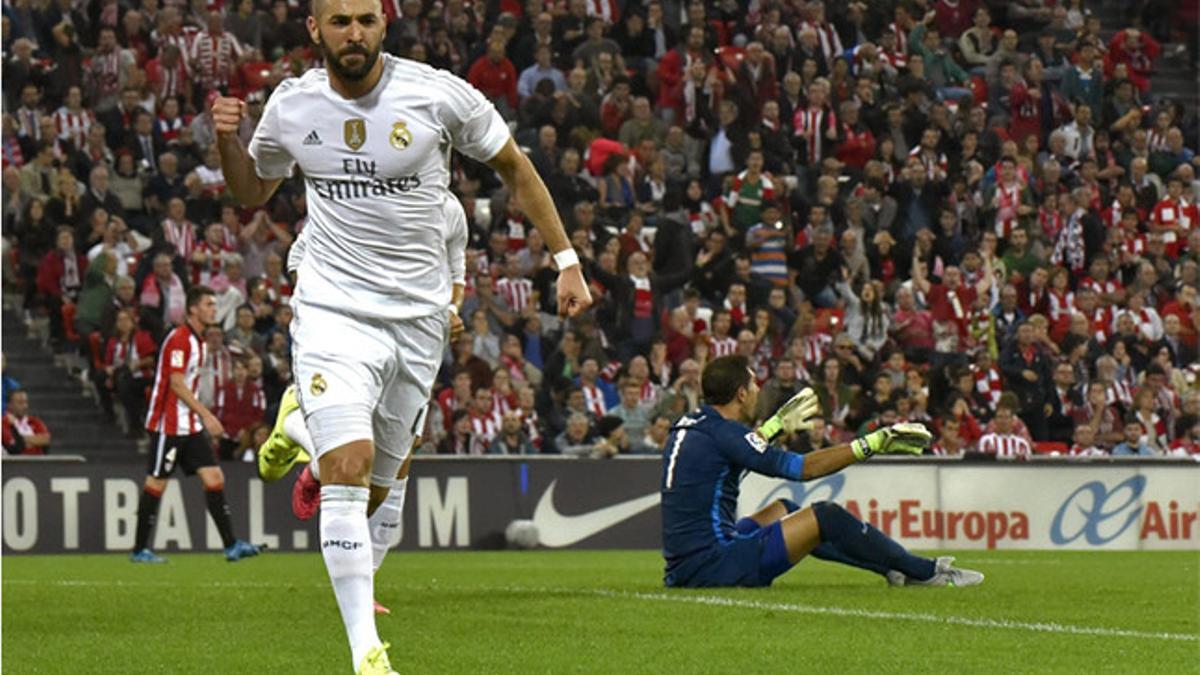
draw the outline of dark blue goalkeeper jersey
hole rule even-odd
[[[661,490],[661,510],[663,533],[663,549],[668,575],[676,566],[739,539],[735,527],[737,502],[742,478],[748,471],[793,480],[801,480],[803,471],[803,456],[766,443],[745,424],[725,419],[709,405],[702,405],[697,411],[679,419],[672,429],[664,448]]]

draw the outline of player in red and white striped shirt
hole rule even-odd
[[[501,423],[501,418],[495,407],[495,403],[491,389],[487,388],[480,388],[475,391],[473,402],[469,410],[473,436],[481,440],[483,449],[489,447],[499,431]]]
[[[1028,459],[1032,452],[1030,442],[1024,438],[1013,433],[1012,425],[1016,415],[1008,406],[1002,406],[997,411],[994,421],[996,431],[982,435],[978,443],[978,451],[982,453],[991,454],[1000,459]]]
[[[826,103],[828,92],[824,84],[814,81],[808,88],[808,97],[809,103],[807,107],[797,109],[793,115],[793,136],[803,140],[803,153],[807,164],[811,166],[819,166],[826,153],[827,148],[831,148],[834,143],[830,136],[836,134],[837,124],[836,114]]]
[[[732,328],[732,319],[729,310],[723,309],[717,309],[713,316],[712,333],[709,338],[710,346],[710,358],[717,358],[730,355],[736,352],[737,340],[729,334]]]
[[[151,439],[148,473],[139,505],[134,549],[130,557],[133,562],[159,563],[166,561],[149,550],[149,538],[155,522],[162,493],[177,464],[181,466],[186,475],[198,474],[204,487],[208,510],[222,538],[227,560],[234,561],[258,554],[261,548],[234,538],[230,511],[223,494],[224,476],[217,462],[211,439],[221,437],[224,431],[221,422],[197,399],[196,391],[206,347],[201,336],[204,330],[215,323],[217,308],[213,290],[203,286],[194,286],[186,296],[187,321],[168,334],[161,348],[146,423]]]
[[[158,57],[147,62],[146,67],[146,77],[151,88],[159,100],[174,98],[190,102],[191,97],[189,76],[185,64],[184,53],[178,44],[172,43],[166,43],[162,48]]]
[[[827,64],[831,65],[836,57],[842,57],[845,51],[837,31],[827,19],[824,5],[820,3],[812,3],[809,7],[809,20],[801,23],[799,31],[811,30],[817,34],[820,48]]]
[[[183,18],[179,8],[168,5],[158,13],[156,19],[157,27],[151,34],[151,41],[157,48],[160,53],[164,52],[168,45],[176,47],[184,61],[185,68],[191,69],[185,60],[190,56],[191,46],[199,31],[195,26],[184,25]]]
[[[72,85],[68,90],[63,104],[53,115],[59,138],[70,141],[77,150],[85,147],[88,130],[95,121],[93,113],[84,107],[81,87]]]
[[[960,456],[966,448],[963,439],[959,434],[960,428],[960,422],[956,417],[948,416],[942,419],[939,430],[939,436],[932,445],[931,450],[933,455],[940,456]]]
[[[216,90],[227,86],[230,78],[244,50],[233,34],[224,30],[222,14],[217,10],[208,14],[208,29],[196,37],[191,43],[188,64],[200,85],[207,90]]]
[[[521,276],[521,265],[518,256],[514,253],[507,253],[505,260],[505,276],[495,282],[495,291],[507,303],[509,310],[519,315],[533,301],[533,285],[531,280]]]

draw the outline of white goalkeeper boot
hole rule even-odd
[[[932,578],[923,581],[908,577],[897,571],[892,571],[887,574],[889,585],[896,586],[962,587],[980,585],[984,580],[984,575],[977,571],[955,567],[953,565],[954,557],[947,556],[937,558],[935,565],[935,574]]]

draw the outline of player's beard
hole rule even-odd
[[[349,82],[356,82],[364,79],[374,66],[380,55],[381,45],[376,45],[373,51],[359,45],[350,45],[344,48],[338,53],[333,52],[322,37],[318,45],[327,68],[341,80]],[[354,67],[346,65],[341,59],[351,54],[357,54],[363,56],[363,62],[360,66]]]

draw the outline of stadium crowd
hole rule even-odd
[[[551,260],[539,235],[488,168],[455,155],[453,185],[471,224],[464,335],[450,346],[423,434],[425,453],[555,453],[598,457],[659,451],[673,420],[699,404],[701,370],[709,358],[736,352],[751,356],[761,388],[762,418],[805,384],[821,396],[826,423],[793,443],[803,452],[897,421],[924,421],[936,434],[935,455],[975,451],[1000,455],[1200,454],[1200,271],[1196,101],[1163,100],[1152,89],[1158,63],[1173,58],[1196,72],[1197,2],[1118,2],[1129,26],[1105,36],[1088,0],[827,0],[560,0],[382,0],[389,20],[385,50],[460,74],[494,101],[551,190],[591,283],[597,306],[579,320],[557,318]],[[217,291],[220,322],[203,335],[209,349],[199,397],[223,422],[222,457],[244,459],[265,439],[279,394],[291,383],[287,251],[306,223],[304,179],[295,176],[263,209],[240,209],[226,194],[208,105],[219,91],[245,99],[249,114],[241,135],[248,141],[274,85],[315,66],[300,1],[4,0],[3,220],[5,286],[22,296],[26,320],[48,317],[53,348],[82,352],[103,409],[139,436],[158,343],[183,316],[186,288],[203,283]],[[29,403],[5,383],[5,447]],[[27,452],[46,440],[24,422]]]

